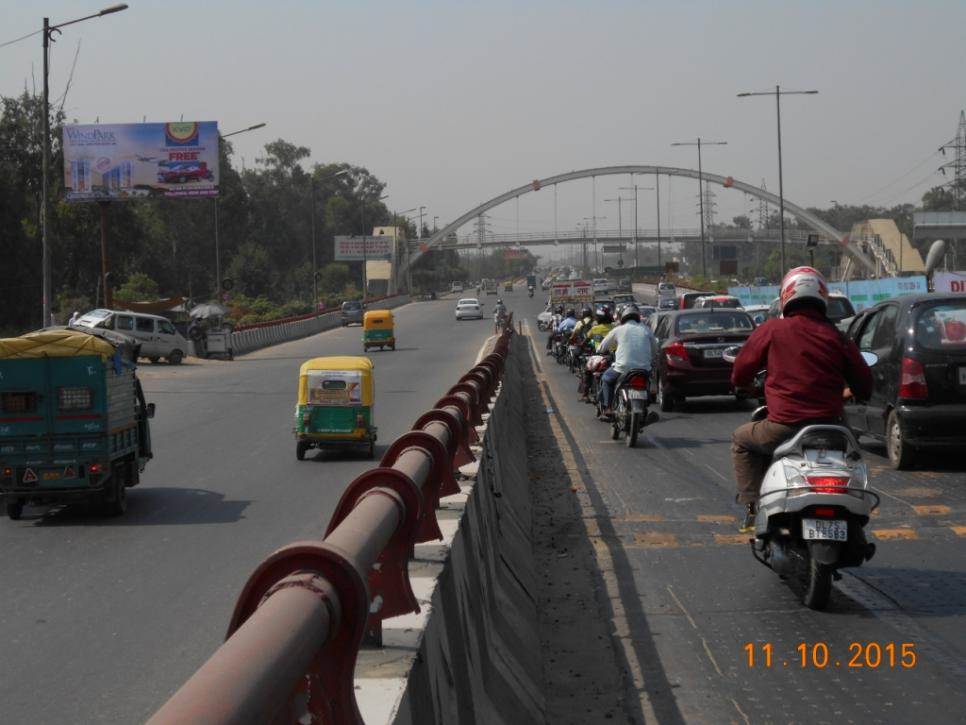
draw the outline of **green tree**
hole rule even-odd
[[[159,288],[157,283],[146,274],[142,272],[135,272],[129,276],[126,282],[114,291],[114,298],[122,302],[129,302],[152,301],[158,299],[159,293]]]

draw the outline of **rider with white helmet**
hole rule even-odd
[[[767,370],[765,392],[768,409],[767,419],[743,424],[734,432],[732,452],[738,491],[738,501],[747,505],[748,513],[741,531],[750,531],[753,526],[759,491],[772,454],[777,447],[806,425],[842,422],[844,398],[851,394],[861,400],[869,398],[873,384],[871,372],[854,342],[844,336],[826,316],[828,289],[824,276],[812,267],[803,266],[790,270],[782,281],[780,292],[782,317],[769,320],[756,329],[744,344],[734,364],[732,382],[736,390],[750,388],[758,371]]]

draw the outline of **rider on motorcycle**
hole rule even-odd
[[[638,307],[631,302],[622,308],[620,319],[621,324],[610,331],[600,344],[599,350],[603,352],[615,351],[614,363],[602,375],[601,401],[604,415],[612,415],[614,394],[617,383],[622,374],[633,369],[651,370],[653,351],[655,342],[651,329],[641,324],[641,315]]]
[[[740,531],[745,532],[753,530],[759,491],[774,450],[804,426],[814,424],[840,424],[843,417],[843,400],[853,396],[861,401],[869,398],[873,387],[872,374],[854,342],[844,336],[826,316],[828,289],[823,275],[812,267],[803,266],[791,270],[783,278],[780,290],[782,317],[769,320],[755,330],[742,347],[733,366],[732,382],[736,390],[749,388],[760,371],[767,370],[765,391],[768,407],[767,419],[744,424],[734,431],[732,451],[739,502],[747,505],[747,514]]]
[[[494,308],[494,325],[495,323],[497,333],[499,333],[501,327],[505,322],[507,315],[507,309],[502,300],[502,298],[498,298]]]
[[[601,305],[595,312],[595,323],[586,332],[585,339],[591,342],[595,351],[599,348],[600,342],[606,337],[613,327],[613,320],[609,308]],[[580,400],[584,402],[590,402],[589,394],[592,388],[593,372],[588,360],[588,364],[584,368],[581,383],[579,390],[581,394]]]
[[[577,324],[576,312],[572,307],[566,311],[564,319],[559,323],[556,329],[557,334],[565,339],[569,339],[570,335]]]
[[[564,308],[562,304],[559,304],[555,306],[549,329],[550,331],[547,342],[546,347],[547,354],[550,354],[555,339],[557,335],[557,328],[563,319],[564,313]]]
[[[586,336],[586,332],[590,329],[594,322],[593,312],[590,307],[584,306],[581,311],[580,316],[575,326],[571,335],[571,343],[579,345]]]

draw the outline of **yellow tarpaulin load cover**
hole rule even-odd
[[[74,330],[52,330],[29,333],[19,337],[0,339],[0,359],[19,359],[49,357],[65,357],[89,355],[99,355],[105,360],[115,354],[115,347],[108,342],[95,336]]]

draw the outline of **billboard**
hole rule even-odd
[[[336,235],[334,239],[334,261],[392,260],[393,254],[393,237],[388,235],[370,236],[365,237],[359,236],[350,236]]]
[[[217,196],[219,177],[218,131],[216,122],[170,122],[165,123],[65,125],[63,131],[65,195],[67,201],[121,200],[152,195],[172,197]]]
[[[926,278],[920,275],[896,278],[888,278],[829,283],[828,287],[830,291],[841,292],[848,297],[858,312],[883,300],[909,295],[927,293]],[[729,287],[728,293],[739,298],[743,306],[758,305],[769,305],[771,301],[778,297],[779,287],[777,285],[760,287]]]
[[[966,272],[959,271],[957,272],[935,272],[933,277],[934,291],[939,292],[966,293]]]
[[[560,303],[590,303],[593,298],[593,293],[592,282],[589,280],[573,280],[571,281],[556,281],[551,284],[551,302],[555,304]]]

